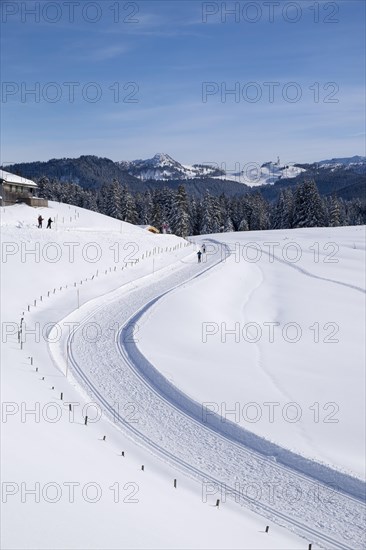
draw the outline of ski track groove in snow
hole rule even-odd
[[[241,504],[308,539],[327,548],[352,549],[364,548],[365,509],[363,503],[364,485],[362,481],[295,454],[230,422],[225,422],[216,414],[210,415],[205,422],[202,417],[202,406],[185,395],[156,370],[140,352],[131,336],[131,329],[145,312],[167,294],[180,286],[201,276],[220,263],[220,259],[210,258],[208,267],[187,265],[153,284],[143,284],[127,294],[122,292],[112,301],[106,301],[87,316],[68,338],[66,352],[69,356],[69,363],[78,381],[116,424],[166,460],[202,482],[210,482]],[[82,335],[82,325],[92,320],[103,328],[102,337],[94,344],[87,343]],[[299,499],[282,498],[276,490],[263,492],[263,488],[276,486],[284,490],[295,486]],[[138,417],[130,419],[121,413],[121,404],[137,406]],[[250,498],[241,490],[254,483],[262,490],[258,499]],[[106,329],[117,322],[121,328],[116,336]],[[219,493],[216,498],[224,498]]]
[[[271,382],[278,392],[280,392],[284,398],[284,402],[294,402],[294,398],[286,391],[278,381],[271,371],[265,367],[265,362],[263,359],[263,352],[260,346],[255,342],[255,347],[257,354],[257,364],[263,373],[267,378]],[[259,272],[259,281],[257,285],[251,290],[247,298],[244,308],[250,303],[258,289],[259,289],[264,281],[264,275],[261,269],[257,268]],[[311,441],[306,432],[306,431],[301,424],[296,424],[296,428],[303,438],[308,441],[310,445],[314,445]],[[244,323],[244,325],[247,320],[248,323],[252,320],[246,316]]]
[[[323,277],[315,274],[299,266],[285,260],[273,254],[272,257],[270,253],[265,250],[262,251],[266,254],[281,263],[285,264],[285,265],[294,269],[307,276],[327,282],[333,283],[339,285],[344,286],[362,293],[362,294],[366,294],[366,290],[361,287],[333,279]]]

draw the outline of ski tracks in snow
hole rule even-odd
[[[365,508],[363,502],[365,487],[362,481],[295,454],[228,421],[215,414],[204,415],[202,405],[192,400],[167,380],[140,352],[133,337],[134,329],[145,312],[174,289],[203,275],[223,260],[216,255],[199,266],[193,261],[163,278],[157,276],[137,284],[136,288],[126,294],[125,290],[114,292],[111,299],[94,309],[69,336],[65,346],[70,366],[77,381],[119,427],[138,442],[142,442],[154,453],[201,482],[204,491],[213,492],[224,502],[226,498],[232,498],[240,505],[248,508],[299,534],[308,540],[327,548],[356,550],[364,547]],[[83,324],[93,322],[101,327],[101,337],[94,343],[87,342],[83,336]],[[119,328],[116,334],[109,328],[117,323]]]

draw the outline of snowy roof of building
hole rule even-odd
[[[37,187],[37,184],[31,180],[22,177],[14,174],[12,174],[3,170],[0,170],[0,180],[5,182],[8,183],[16,184],[31,187]]]

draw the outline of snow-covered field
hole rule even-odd
[[[217,268],[198,280],[165,297],[139,321],[138,346],[143,354],[175,385],[202,405],[202,417],[215,412],[249,430],[294,451],[360,477],[365,476],[365,227],[346,227],[345,228],[268,231],[208,236],[207,256],[229,247],[230,256]],[[170,320],[174,310],[174,324]]]
[[[143,230],[98,214],[56,203],[50,203],[50,208],[34,209],[21,204],[1,210],[1,284],[2,343],[1,394],[2,399],[1,438],[2,501],[1,506],[1,547],[5,549],[148,548],[218,548],[295,549],[307,548],[307,541],[275,523],[230,500],[225,502],[217,489],[185,475],[175,464],[161,459],[127,429],[109,418],[80,385],[70,357],[62,362],[56,350],[76,325],[66,325],[66,318],[83,319],[88,312],[113,305],[113,291],[121,298],[118,314],[125,308],[127,313],[132,293],[151,288],[170,276],[179,276],[182,266],[193,274],[198,270],[194,247],[173,236],[155,236]],[[89,356],[84,366],[88,368],[96,360],[102,368],[102,359],[94,354],[94,341],[98,335],[98,327],[89,324],[81,340],[89,344]],[[120,413],[134,425],[134,396],[132,391],[127,401],[119,402]],[[40,212],[46,221],[49,216],[56,220],[52,230],[37,229],[36,219]],[[108,327],[113,338],[118,328],[111,321]],[[108,358],[109,350],[102,347],[102,355]],[[271,526],[268,534],[264,533],[266,525]],[[21,343],[17,334],[21,324]],[[220,508],[214,507],[220,497]],[[85,415],[90,419],[85,427]]]
[[[242,548],[275,549],[319,548],[362,548],[364,510],[361,504],[364,451],[364,227],[232,234],[207,236],[204,262],[197,264],[196,245],[173,236],[157,235],[104,216],[66,205],[51,203],[49,209],[32,209],[22,204],[2,209],[1,275],[2,289],[2,416],[1,421],[2,519],[1,542],[2,548]],[[56,220],[52,230],[36,228],[38,214]]]

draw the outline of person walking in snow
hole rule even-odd
[[[202,252],[199,250],[197,253],[198,259],[198,263],[201,263]]]
[[[48,220],[47,225],[47,230],[48,228],[50,229],[52,228],[51,225],[53,223],[53,219],[52,221],[51,216]]]
[[[204,243],[202,246],[202,252],[205,253],[206,253],[206,247]]]
[[[42,223],[44,219],[43,219],[41,215],[39,215],[38,220],[38,228],[42,228]]]

